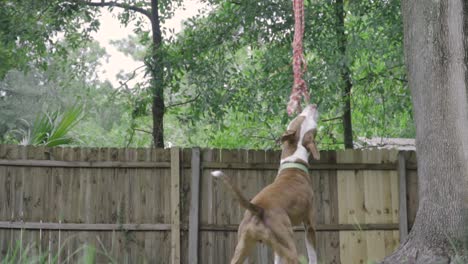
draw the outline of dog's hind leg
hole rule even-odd
[[[275,252],[275,264],[297,264],[298,262],[298,257],[297,253],[296,248],[293,241],[290,241],[293,243],[288,243],[288,245],[283,245],[279,243],[276,242],[272,243],[273,249]]]
[[[238,239],[238,241],[237,245],[235,249],[234,255],[231,261],[231,264],[243,264],[245,260],[255,246],[255,241],[250,239],[245,235],[241,235]]]
[[[307,252],[308,254],[309,264],[316,264],[317,262],[317,255],[315,249],[316,242],[315,229],[313,228],[314,220],[314,215],[313,210],[311,207],[308,214],[308,218],[304,221],[305,235],[305,239]]]
[[[274,264],[283,264],[283,262],[280,256],[275,252],[274,255]]]
[[[278,226],[273,230],[274,234],[270,240],[270,244],[273,249],[275,253],[275,264],[298,264],[298,257],[296,247],[294,243],[292,226],[288,225],[281,225],[283,226]]]
[[[270,215],[271,212],[267,212],[268,221],[264,222],[269,224],[264,225],[269,229],[268,234],[268,239],[265,239],[265,241],[273,250],[275,255],[274,262],[276,264],[294,264],[298,263],[298,257],[296,247],[294,242],[292,225],[289,216],[283,211],[277,212],[276,211],[274,215]]]

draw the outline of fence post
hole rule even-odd
[[[399,225],[400,239],[400,243],[403,243],[408,235],[408,227],[407,206],[407,202],[406,169],[406,157],[405,152],[399,150],[398,155],[398,165],[399,187]]]
[[[176,147],[171,148],[171,264],[180,264],[180,248],[181,244],[180,241],[180,149]]]
[[[201,171],[200,156],[200,148],[192,148],[191,169],[191,203],[189,219],[189,239],[188,260],[189,264],[198,264],[198,243],[199,221],[199,210],[200,188],[200,175]]]

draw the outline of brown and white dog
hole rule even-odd
[[[242,206],[247,209],[238,229],[238,242],[231,264],[242,264],[254,247],[256,242],[263,242],[270,246],[275,253],[275,264],[283,263],[298,263],[298,257],[293,238],[293,226],[304,222],[306,233],[306,246],[309,260],[309,264],[317,264],[317,256],[315,250],[315,240],[313,200],[313,192],[308,171],[308,161],[310,153],[316,159],[320,158],[315,142],[315,136],[317,128],[318,114],[316,105],[309,105],[288,125],[287,130],[281,138],[282,146],[281,163],[278,174],[274,182],[262,189],[250,202],[243,196],[238,188],[231,183],[230,178],[220,171],[214,171],[211,175],[222,179],[234,193]]]

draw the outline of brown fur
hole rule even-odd
[[[304,141],[303,143],[306,148],[307,148],[314,158],[314,159],[319,160],[320,158],[320,153],[316,145],[315,139],[316,131],[317,130],[311,130],[306,133],[304,137]]]
[[[310,179],[308,174],[299,169],[293,168],[289,168],[281,171],[273,183],[267,186],[260,192],[249,202],[244,198],[236,186],[234,186],[226,175],[221,176],[225,182],[234,192],[243,207],[247,209],[238,231],[238,243],[231,264],[236,263],[241,264],[254,247],[256,242],[261,241],[272,247],[275,252],[284,259],[286,263],[298,263],[297,252],[294,242],[292,226],[304,223],[310,240],[315,246],[315,231],[312,226],[314,222],[313,207],[313,193]]]
[[[309,174],[297,168],[285,168],[279,172],[274,182],[263,189],[249,202],[225,174],[219,171],[213,172],[213,176],[220,177],[230,188],[240,202],[241,206],[247,209],[240,224],[238,232],[238,242],[231,264],[242,264],[254,247],[256,242],[263,242],[270,246],[281,259],[283,264],[298,264],[297,250],[294,243],[292,226],[303,223],[306,231],[306,240],[315,249],[315,240],[313,200],[313,191]],[[315,159],[319,159],[319,153],[314,140],[317,128],[313,128],[305,133],[302,142],[299,142],[301,126],[306,118],[298,115],[290,124],[287,130],[282,137],[282,152],[281,159],[292,156],[301,143]],[[293,162],[307,165],[308,161],[300,159]],[[314,111],[317,106],[311,106]]]
[[[281,155],[281,159],[290,156],[296,151],[297,147],[297,139],[299,135],[298,134],[300,131],[299,127],[300,128],[302,124],[305,119],[305,117],[301,116],[299,116],[290,122],[289,129],[282,135],[281,140],[283,150]]]

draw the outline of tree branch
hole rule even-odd
[[[178,106],[191,103],[195,101],[199,98],[201,94],[199,93],[198,95],[191,99],[184,102],[177,103],[166,106],[166,109],[169,108]]]
[[[137,131],[145,133],[152,135],[152,132],[147,130],[142,129],[134,128],[135,131]]]
[[[120,86],[116,88],[118,89],[117,90],[125,86],[125,87],[128,91],[128,88],[127,83],[134,79],[136,75],[136,72],[140,69],[144,67],[146,67],[146,65],[142,65],[136,68],[132,71],[132,74],[125,82],[119,81]]]
[[[120,3],[115,1],[107,1],[95,2],[83,0],[75,0],[75,2],[95,7],[117,7],[125,9],[134,11],[144,15],[147,17],[151,20],[151,13],[147,10],[143,8],[136,6],[124,3]]]
[[[342,119],[343,117],[344,116],[339,116],[337,117],[326,119],[319,120],[322,122],[327,122],[335,120]]]

